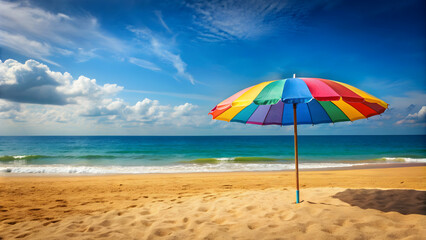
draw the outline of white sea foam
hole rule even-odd
[[[216,160],[221,161],[231,161],[235,160],[235,157],[224,157],[222,158],[215,158]]]
[[[380,159],[383,160],[387,162],[397,162],[414,163],[426,163],[426,159],[424,158],[413,158],[395,157],[385,157]]]
[[[295,168],[293,164],[272,164],[252,163],[248,164],[238,163],[225,163],[213,164],[186,164],[162,166],[82,166],[60,165],[17,165],[13,164],[7,165],[0,165],[0,172],[5,173],[58,174],[136,174],[159,173],[180,173],[203,172],[226,172],[249,171],[271,171],[290,170]],[[357,163],[301,163],[298,168],[303,169],[332,168],[339,167],[349,167],[363,164]]]
[[[285,163],[236,163],[231,161],[236,159],[234,157],[216,158],[222,162],[213,164],[181,164],[157,166],[91,166],[54,164],[48,165],[43,165],[29,164],[23,159],[27,156],[14,156],[15,160],[12,162],[0,164],[0,176],[8,173],[25,174],[79,174],[83,175],[120,174],[137,174],[160,173],[175,173],[208,172],[226,172],[249,171],[270,171],[293,170],[295,167],[293,162]],[[316,169],[331,168],[348,167],[381,163],[426,163],[426,159],[422,158],[386,157],[375,160],[366,162],[306,162],[298,164],[300,169]]]

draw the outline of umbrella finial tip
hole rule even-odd
[[[294,72],[293,77],[294,78],[296,78],[296,74]]]

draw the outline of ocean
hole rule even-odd
[[[0,175],[6,175],[10,173],[59,174],[127,174],[166,173],[205,172],[258,171],[277,171],[294,169],[294,153],[293,136],[26,136],[0,137]],[[299,168],[304,169],[312,169],[342,167],[379,163],[426,163],[426,135],[416,135],[414,136],[299,136]]]

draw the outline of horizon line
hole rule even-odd
[[[260,137],[271,136],[295,136],[292,134],[287,134],[283,135],[0,135],[0,137],[211,137],[216,137],[227,136],[225,137],[234,136],[238,137],[240,136],[251,137],[262,136]],[[298,134],[298,136],[426,136],[426,132],[425,134],[328,134],[330,135],[322,134]]]

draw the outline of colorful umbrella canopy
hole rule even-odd
[[[299,203],[298,147],[297,142],[297,124],[306,124],[332,123],[344,121],[352,121],[366,118],[383,113],[388,108],[388,104],[381,100],[365,92],[347,84],[335,81],[317,78],[297,78],[293,78],[264,82],[242,90],[220,103],[211,110],[209,114],[213,116],[213,119],[227,121],[263,125],[294,125],[295,158],[296,180],[296,203]]]
[[[365,92],[347,84],[330,80],[315,78],[291,78],[287,79],[264,82],[245,89],[224,100],[211,110],[209,114],[213,116],[213,119],[227,121],[263,125],[293,125],[293,104],[297,103],[297,124],[308,124],[331,123],[346,121],[352,121],[366,118],[383,113],[387,109],[388,104],[381,100]]]

